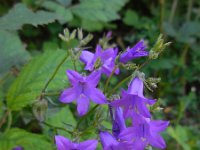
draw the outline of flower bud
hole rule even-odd
[[[48,104],[46,100],[44,99],[40,99],[42,100],[38,100],[34,103],[32,108],[33,112],[33,113],[38,121],[44,121],[46,112],[48,107]]]

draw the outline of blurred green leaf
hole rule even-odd
[[[4,73],[9,70],[12,66],[16,66],[21,65],[27,61],[28,59],[29,61],[30,56],[29,54],[25,49],[19,38],[16,34],[5,31],[0,30],[0,54],[1,52],[0,59],[0,75]]]
[[[47,81],[52,75],[52,74],[58,65],[61,61],[65,57],[67,53],[65,51],[61,50],[57,50],[53,51],[47,51],[42,54],[42,55],[35,57],[32,61],[24,67],[18,77],[15,81],[11,86],[7,94],[7,101],[8,107],[12,110],[19,110],[23,107],[34,102],[40,95],[44,86]],[[70,58],[68,58],[68,59],[61,67],[55,77],[49,85],[47,89],[47,92],[55,90],[57,91],[61,90],[66,86],[68,85],[67,78],[65,74],[65,70],[68,69],[72,68],[72,64]]]
[[[43,7],[56,13],[60,18],[59,21],[60,19],[61,23],[65,23],[73,19],[73,16],[70,9],[69,8],[65,8],[64,6],[58,4],[58,3],[51,1],[45,1],[42,5]]]
[[[189,145],[187,143],[188,139],[187,130],[186,128],[178,125],[178,126],[175,127],[177,128],[168,127],[167,131],[169,135],[173,138],[181,145],[184,150],[191,150]]]
[[[0,28],[3,30],[16,30],[21,29],[24,24],[30,24],[36,26],[46,24],[53,22],[57,19],[59,19],[59,16],[58,16],[54,13],[49,12],[45,11],[40,11],[34,12],[27,8],[24,4],[20,3],[19,3],[15,5],[7,14],[0,18]]]
[[[15,128],[11,129],[7,132],[4,133],[0,135],[0,150],[13,150],[11,149],[17,146],[22,146],[24,150],[45,150],[43,149],[53,150],[53,147],[51,143],[48,142],[46,138],[42,135],[31,133],[28,132],[24,130],[18,128]]]
[[[123,19],[123,22],[128,25],[133,26],[137,28],[140,28],[139,18],[137,13],[135,11],[131,10],[127,10],[125,13],[125,15]]]
[[[115,20],[120,18],[118,14],[117,13],[125,4],[128,1],[126,0],[108,0],[110,1],[104,0],[81,0],[80,3],[72,8],[73,13],[74,13],[80,17],[84,19],[85,19],[93,21],[99,21],[106,22]]]

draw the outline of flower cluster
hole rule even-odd
[[[127,48],[126,51],[121,54],[118,54],[118,48],[110,48],[104,49],[99,45],[96,46],[95,54],[87,50],[83,50],[80,55],[80,61],[86,65],[84,69],[92,72],[88,75],[83,75],[73,70],[68,70],[66,71],[69,82],[71,86],[63,91],[60,97],[60,101],[63,103],[70,103],[75,100],[77,104],[77,111],[80,116],[86,115],[88,111],[90,104],[90,100],[97,104],[101,104],[110,105],[112,108],[111,112],[115,115],[111,115],[112,125],[112,134],[106,131],[100,130],[99,135],[102,146],[104,150],[143,150],[149,145],[162,149],[166,147],[165,142],[159,133],[163,131],[168,125],[169,121],[153,120],[151,114],[149,110],[149,106],[153,105],[157,100],[146,98],[143,93],[144,87],[143,79],[139,76],[134,77],[131,81],[129,85],[127,90],[121,90],[121,98],[113,100],[111,103],[102,91],[98,87],[99,82],[103,73],[110,78],[114,74],[119,76],[120,70],[119,64],[125,64],[129,61],[141,57],[147,56],[150,54],[146,51],[146,47],[144,40],[140,40],[135,46],[131,48]],[[59,135],[55,136],[56,145],[58,150],[70,150],[74,149],[81,150],[95,150],[98,144],[98,140],[89,140],[82,142],[75,143],[64,137]],[[130,118],[131,120],[131,125],[127,126],[126,120]]]

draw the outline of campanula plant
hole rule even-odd
[[[115,44],[108,44],[112,34],[110,31],[100,40],[96,47],[94,52],[83,47],[92,39],[90,39],[85,42],[79,37],[83,37],[82,30],[78,30],[78,38],[80,42],[86,44],[80,44],[78,48],[70,50],[70,54],[74,61],[78,61],[84,64],[84,70],[78,72],[74,66],[74,70],[68,70],[66,67],[66,71],[70,86],[63,90],[60,96],[59,101],[66,104],[72,103],[74,100],[77,105],[77,111],[80,117],[80,119],[74,130],[70,132],[72,137],[71,140],[66,137],[59,135],[55,135],[55,143],[58,150],[69,150],[73,149],[86,150],[95,150],[99,141],[103,150],[122,150],[126,149],[133,150],[143,150],[148,146],[152,146],[163,150],[166,146],[165,142],[160,133],[166,129],[169,124],[169,121],[156,120],[152,120],[152,114],[150,111],[150,107],[156,103],[156,99],[148,98],[144,95],[144,84],[149,88],[152,87],[153,84],[155,89],[158,80],[146,80],[145,74],[139,70],[149,61],[158,57],[160,54],[169,43],[164,43],[161,35],[158,39],[154,47],[149,51],[148,50],[144,40],[140,40],[136,45],[131,48],[128,47],[125,51],[120,50]],[[84,120],[89,118],[91,114],[95,115],[95,110],[100,108],[100,107],[109,112],[110,119],[106,117],[100,119],[100,121],[93,127],[96,131],[96,135],[95,139],[84,139],[85,141],[81,140],[87,127],[85,129],[81,129],[80,127]],[[131,75],[127,77],[112,88],[111,86],[109,89],[109,83],[113,76],[120,77],[120,73],[130,69],[133,71]],[[140,65],[134,65],[131,63],[135,58],[148,57],[147,61]],[[121,89],[121,96],[114,97],[120,87],[126,82],[130,82],[127,90]],[[112,133],[103,125],[102,120],[107,120],[111,122],[112,126]],[[90,101],[97,104],[90,109]],[[69,39],[66,35],[60,35],[64,40]],[[76,31],[73,31],[73,38],[75,38]],[[131,121],[131,124],[127,122],[130,117]],[[100,81],[104,77],[105,83]],[[100,114],[96,114],[98,116],[104,112],[100,112]],[[105,109],[106,104],[108,109]]]

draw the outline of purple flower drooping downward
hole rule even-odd
[[[95,68],[95,64],[98,63],[99,63],[100,68],[101,72],[107,75],[108,77],[111,74],[115,66],[115,59],[117,55],[118,51],[118,49],[116,48],[111,48],[104,50],[99,46],[101,45],[97,45],[96,50],[94,54],[88,51],[82,51],[80,58],[81,61],[86,64],[85,69],[86,70],[93,71]],[[118,67],[115,71],[115,74],[119,74],[119,70]]]
[[[102,144],[103,150],[134,150],[130,147],[132,147],[131,143],[127,141],[125,142],[121,142],[115,139],[115,137],[108,132],[100,132],[100,140]]]
[[[155,120],[157,121],[152,121],[148,118],[144,118],[143,116],[139,115],[135,115],[133,121],[133,126],[128,128],[127,128],[121,132],[119,136],[121,140],[122,140],[132,141],[132,144],[135,150],[144,150],[147,145],[149,144],[155,147],[160,149],[164,149],[166,146],[164,139],[161,137],[159,133],[165,130],[169,124],[169,122],[167,121]]]
[[[57,150],[95,150],[97,146],[98,142],[97,140],[89,140],[79,143],[74,143],[70,141],[70,140],[62,136],[58,135],[56,137],[55,135],[55,140],[57,148]]]
[[[119,107],[124,107],[124,114],[125,118],[131,117],[132,118],[135,113],[143,115],[145,117],[150,118],[151,116],[151,115],[146,105],[147,104],[151,105],[155,103],[155,100],[151,100],[144,97],[143,92],[143,81],[136,77],[136,78],[132,80],[131,84],[129,86],[127,91],[123,90],[122,91],[122,98],[119,100],[114,101],[112,102],[112,106]]]
[[[64,90],[61,95],[60,97],[60,101],[64,103],[69,103],[75,100],[76,100],[78,106],[77,108],[79,115],[83,115],[87,113],[89,106],[90,103],[89,102],[90,98],[94,103],[100,104],[104,104],[107,103],[106,100],[106,98],[102,92],[98,89],[96,87],[99,81],[101,76],[101,72],[100,71],[96,71],[92,72],[89,76],[83,76],[78,73],[75,71],[71,70],[67,70],[67,74],[69,81],[72,86],[72,87],[69,88]]]
[[[118,106],[115,110],[115,113],[113,121],[112,131],[115,138],[118,139],[118,136],[121,132],[122,131],[127,128],[126,127],[125,121],[123,115],[123,110],[119,107]]]
[[[125,63],[126,63],[131,60],[137,58],[147,56],[150,54],[146,51],[145,52],[146,46],[144,42],[144,40],[140,40],[135,46],[131,48],[127,48],[127,50],[123,53],[121,54],[120,58],[120,62]]]

